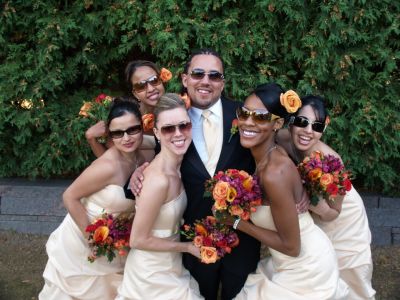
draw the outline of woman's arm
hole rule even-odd
[[[339,197],[336,197],[332,200],[327,201],[321,197],[317,205],[310,205],[309,209],[313,212],[319,216],[322,221],[331,221],[337,218],[339,215],[341,211],[343,199],[345,197],[341,196],[337,196]]]
[[[271,167],[264,169],[264,175],[261,183],[271,204],[271,210],[273,218],[277,231],[273,231],[256,226],[249,222],[240,221],[237,228],[238,229],[254,237],[267,246],[287,255],[295,257],[299,255],[300,251],[300,232],[297,212],[295,203],[294,194],[296,179],[301,189],[301,182],[294,164],[288,159],[283,165]]]
[[[132,228],[130,240],[130,246],[137,249],[151,251],[185,252],[190,253],[198,257],[200,257],[199,249],[194,246],[192,242],[177,242],[170,240],[153,236],[152,231],[154,224],[162,206],[168,198],[169,186],[169,179],[163,174],[157,173],[151,172],[145,172],[145,178],[140,195],[136,200],[136,212]]]
[[[106,133],[106,129],[105,122],[103,121],[99,121],[99,122],[89,128],[85,133],[86,140],[87,140],[92,150],[96,157],[99,157],[104,154],[104,153],[107,149],[107,147],[97,141],[97,138],[102,136]],[[108,141],[107,145],[110,146]]]
[[[81,198],[86,197],[100,190],[113,181],[115,165],[111,161],[105,160],[95,160],[88,168],[84,170],[81,174],[66,190],[63,194],[63,201],[64,205],[73,219],[80,229],[82,233],[86,236],[85,230],[89,222],[85,208],[81,202]]]

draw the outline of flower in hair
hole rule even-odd
[[[172,77],[172,73],[167,69],[166,68],[162,68],[160,72],[160,77],[163,83],[164,82],[168,82]]]
[[[328,126],[330,124],[330,120],[331,121],[329,116],[327,116],[325,120],[325,126]]]
[[[147,132],[153,129],[154,125],[154,115],[152,113],[149,113],[142,115],[142,119],[143,127],[144,132]]]
[[[191,100],[187,93],[182,94],[184,95],[179,95],[181,99],[185,104],[186,109],[189,109],[191,106]]]
[[[292,90],[289,90],[283,94],[280,95],[280,101],[281,105],[285,107],[286,111],[289,113],[295,113],[302,105],[300,98],[296,92]]]

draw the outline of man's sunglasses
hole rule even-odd
[[[310,124],[313,131],[321,133],[323,133],[323,132],[325,128],[325,123],[324,123],[320,121],[314,121],[312,122],[308,120],[308,118],[301,116],[293,116],[290,118],[289,125],[297,126],[295,127],[305,128]]]
[[[190,73],[191,78],[197,80],[201,80],[207,75],[210,81],[219,82],[220,82],[224,79],[224,75],[221,73],[217,71],[204,72],[206,71],[202,69],[193,69]]]
[[[238,107],[236,111],[236,115],[238,119],[242,121],[246,121],[249,117],[252,117],[252,120],[257,123],[263,123],[270,122],[274,120],[279,119],[280,117],[264,110],[250,110],[244,107]]]
[[[185,122],[175,125],[170,125],[164,126],[160,128],[161,133],[164,135],[174,134],[176,131],[177,128],[181,133],[187,133],[191,130],[192,126],[192,123],[190,122]]]
[[[123,137],[126,132],[129,135],[133,135],[137,134],[142,131],[142,125],[136,125],[131,127],[130,127],[125,130],[121,130],[109,131],[109,134],[112,139],[118,139]]]
[[[153,86],[154,87],[162,83],[162,82],[161,78],[157,75],[153,75],[155,76],[152,76],[146,80],[143,80],[137,83],[134,83],[133,85],[133,89],[135,92],[139,92],[143,91],[147,88],[147,84],[149,84]]]

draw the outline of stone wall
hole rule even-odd
[[[62,194],[71,181],[61,180],[41,180],[31,181],[16,179],[0,179],[0,230],[15,230],[20,232],[40,234],[49,234],[55,229],[62,220],[66,213],[65,209],[62,202]],[[378,245],[385,245],[400,244],[400,199],[368,194],[362,194],[368,217],[373,239],[373,244]]]

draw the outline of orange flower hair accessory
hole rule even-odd
[[[147,132],[153,129],[154,125],[154,115],[152,113],[149,113],[142,115],[142,119],[143,127],[144,132]]]
[[[167,69],[166,68],[162,68],[160,72],[160,77],[162,81],[163,82],[165,82],[163,83],[170,81],[172,77],[172,73]]]
[[[280,95],[280,101],[281,105],[285,107],[286,111],[289,113],[295,113],[302,105],[300,98],[296,92],[292,90],[289,90],[283,94]]]
[[[328,115],[325,120],[325,127],[329,125],[331,120],[330,121],[330,117]]]
[[[191,100],[187,93],[182,94],[184,95],[180,95],[181,100],[185,103],[186,110],[187,108],[188,110],[191,106]]]

